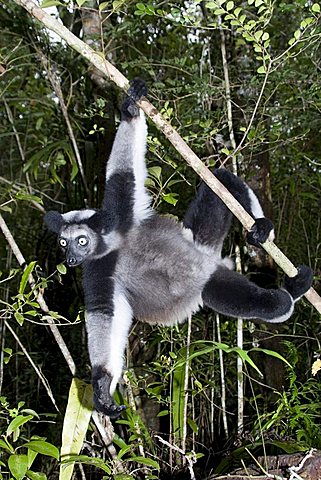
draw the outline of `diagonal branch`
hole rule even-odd
[[[222,200],[243,225],[249,231],[254,223],[253,219],[220,182],[214,176],[167,121],[162,116],[150,102],[145,99],[137,103],[164,134],[180,154],[202,179]],[[100,52],[96,52],[92,49],[46,12],[35,4],[33,0],[14,0],[15,3],[23,7],[34,17],[44,24],[43,25],[53,31],[70,46],[85,58],[119,87],[127,92],[129,82],[111,63],[106,60]],[[297,270],[290,260],[283,254],[273,242],[268,241],[263,244],[263,248],[269,253],[274,260],[284,271],[287,275],[292,277],[297,274]],[[305,296],[321,314],[321,298],[312,287],[311,287]]]

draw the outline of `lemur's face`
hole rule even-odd
[[[75,267],[80,265],[88,258],[89,258],[94,251],[96,245],[95,236],[92,230],[84,224],[70,224],[67,226],[62,228],[59,234],[58,241],[60,248],[64,251],[67,265],[71,267]]]

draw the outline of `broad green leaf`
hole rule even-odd
[[[14,449],[10,444],[10,443],[4,440],[0,439],[0,450],[3,449],[10,453],[14,453]]]
[[[60,265],[59,263],[56,267],[59,273],[63,275],[65,275],[67,272],[66,266],[62,263]]]
[[[33,417],[33,415],[29,415],[25,416],[21,415],[19,415],[13,419],[10,423],[7,429],[6,435],[8,436],[25,423],[32,419]]]
[[[76,0],[77,5],[80,7],[85,3],[86,3],[87,0]]]
[[[266,72],[266,67],[263,65],[261,66],[257,69],[257,72],[260,74],[265,74]]]
[[[159,470],[160,470],[160,466],[159,465],[156,461],[149,458],[144,457],[140,456],[136,456],[128,459],[127,461],[137,462],[137,463],[152,467],[153,468]]]
[[[166,194],[162,195],[162,199],[166,202],[170,204],[175,206],[177,204],[178,200],[177,196],[179,195],[174,193],[168,193],[170,194]]]
[[[64,479],[64,470],[68,469],[68,468],[70,464],[74,465],[75,462],[80,463],[88,465],[92,465],[103,470],[105,472],[109,474],[111,473],[111,469],[109,467],[102,459],[98,458],[91,457],[84,455],[72,455],[67,459],[63,460],[62,463],[60,471],[59,480]]]
[[[28,469],[28,459],[27,455],[11,455],[8,460],[8,466],[11,473],[13,477],[17,480],[21,480],[24,478],[26,473]]]
[[[42,8],[46,8],[54,6],[58,6],[59,5],[63,6],[65,5],[61,2],[57,0],[43,0],[41,3],[40,7]]]
[[[29,470],[27,472],[27,476],[32,480],[46,480],[47,478],[46,474],[38,472],[34,472]]]
[[[23,446],[33,451],[41,454],[44,455],[52,457],[58,460],[59,458],[59,449],[50,443],[42,440],[35,440],[24,444]]]
[[[233,9],[234,7],[234,1],[231,0],[227,2],[226,6],[226,10],[229,11]]]
[[[62,437],[61,456],[62,460],[67,460],[72,456],[78,455],[82,447],[88,427],[92,411],[92,387],[79,379],[77,378],[73,378],[69,392],[68,402],[64,419]],[[61,466],[59,477],[60,480],[69,480],[73,474],[74,462],[72,462],[67,465]]]
[[[16,319],[20,326],[23,325],[24,321],[24,317],[21,313],[17,312],[15,312],[14,315],[15,319]]]
[[[25,269],[22,276],[20,283],[19,289],[19,293],[22,294],[24,293],[28,280],[29,276],[32,272],[37,262],[35,261],[33,261],[29,263],[29,264]]]
[[[150,176],[156,178],[158,180],[162,179],[161,178],[162,168],[158,166],[154,166],[156,167],[150,167],[148,170],[149,177]]]
[[[311,8],[312,11],[316,13],[320,13],[320,5],[318,3],[314,3]]]

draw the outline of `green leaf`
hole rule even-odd
[[[156,178],[159,182],[161,178],[162,168],[158,166],[154,166],[156,167],[150,167],[148,170],[148,174],[152,177]]]
[[[169,410],[162,410],[164,411],[160,411],[157,415],[157,417],[161,417],[165,416],[169,414]]]
[[[47,476],[43,473],[38,472],[34,472],[30,470],[27,471],[27,476],[32,480],[46,480],[47,478]]]
[[[28,280],[29,276],[32,272],[37,262],[35,261],[33,261],[29,263],[29,264],[25,269],[22,276],[20,283],[19,289],[19,293],[22,294],[24,293]]]
[[[33,415],[29,415],[25,416],[21,415],[19,415],[13,419],[10,423],[7,429],[6,434],[8,436],[16,430],[25,423],[29,421],[33,418]]]
[[[77,378],[73,378],[69,392],[68,402],[64,419],[62,436],[61,457],[64,460],[68,460],[72,456],[78,455],[82,447],[88,427],[92,412],[92,387],[84,382]],[[68,465],[61,466],[59,480],[69,480],[72,476],[74,466],[74,462],[70,462]]]
[[[122,5],[126,3],[126,0],[114,0],[112,3],[113,7],[114,12],[115,11],[119,10],[119,9]]]
[[[67,269],[65,265],[62,262],[60,265],[59,263],[56,267],[59,273],[63,275],[65,275],[67,273]]]
[[[178,200],[178,194],[174,193],[168,193],[170,194],[166,194],[162,195],[162,199],[167,203],[175,206],[177,204]]]
[[[149,458],[144,457],[140,456],[136,456],[128,459],[126,460],[129,461],[136,462],[143,465],[149,466],[155,469],[160,470],[160,466],[159,465],[156,461]]]
[[[257,72],[260,74],[265,74],[266,72],[266,67],[263,65],[261,66],[257,69]]]
[[[0,439],[0,449],[3,449],[10,453],[14,453],[14,449],[9,442],[4,440]]]
[[[265,353],[267,355],[277,358],[288,365],[288,366],[292,368],[292,365],[280,354],[274,351],[269,350],[256,347],[254,348],[253,348],[249,351],[256,351]]]
[[[225,12],[225,10],[223,9],[218,9],[214,11],[214,14],[218,16],[224,14]]]
[[[301,32],[299,29],[295,31],[294,33],[294,37],[297,41],[301,36]]]
[[[101,469],[108,474],[110,474],[111,470],[102,459],[99,458],[95,458],[84,455],[72,455],[67,459],[62,461],[62,462],[59,479],[60,480],[64,479],[63,472],[66,469],[68,469],[69,464],[73,464],[76,462],[89,465],[92,465],[96,467]]]
[[[27,194],[23,192],[17,192],[15,196],[17,198],[15,199],[26,201],[32,201],[41,204],[43,204],[41,197],[35,195]]]
[[[311,8],[312,11],[316,13],[320,13],[320,5],[318,3],[314,3]]]
[[[24,444],[23,446],[35,452],[39,453],[43,455],[49,456],[59,460],[59,449],[50,443],[42,440],[35,440]]]
[[[20,326],[22,326],[24,322],[24,317],[21,313],[17,312],[15,312],[14,315],[15,319],[16,319]]]
[[[82,5],[88,0],[76,0],[77,5],[80,7],[82,7]]]
[[[17,480],[21,480],[24,478],[26,473],[28,469],[28,459],[27,455],[11,455],[8,460],[8,466],[11,473],[13,477]]]
[[[41,3],[40,7],[42,8],[46,8],[54,6],[59,6],[57,5],[66,6],[63,3],[57,0],[43,0]]]
[[[234,7],[234,1],[231,0],[227,2],[226,6],[226,10],[229,11],[233,9]]]

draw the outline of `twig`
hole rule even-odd
[[[184,386],[184,393],[183,416],[183,421],[182,444],[182,448],[184,452],[186,449],[187,427],[187,420],[188,398],[189,369],[190,365],[190,347],[191,337],[192,321],[192,317],[193,316],[189,315],[188,320],[188,327],[186,345],[186,361],[185,365]]]
[[[55,400],[51,389],[49,384],[47,380],[41,372],[38,367],[34,362],[26,349],[20,340],[18,336],[11,326],[9,322],[5,320],[4,323],[6,327],[10,332],[18,344],[31,365],[35,371],[46,390],[48,395],[57,411],[59,411],[58,407]]]
[[[206,166],[202,162],[173,128],[161,115],[149,101],[142,99],[137,103],[163,133],[187,162],[213,191],[217,194],[232,212],[241,222],[248,231],[254,223],[253,219],[222,184],[218,181]],[[42,22],[45,26],[53,31],[63,39],[75,50],[102,72],[122,89],[127,91],[129,84],[127,79],[109,62],[100,53],[93,50],[65,27],[35,4],[33,0],[13,0],[19,5],[23,7],[33,16]],[[293,277],[298,273],[296,268],[290,261],[278,248],[273,242],[268,241],[263,244],[263,248],[267,251],[274,260],[284,271],[289,276]],[[321,297],[311,288],[305,295],[308,300],[312,303],[317,310],[321,313]],[[267,77],[266,74],[258,100],[262,97]],[[257,112],[254,111],[252,117]]]
[[[231,92],[229,75],[226,51],[226,44],[224,31],[220,25],[221,47],[221,52],[225,83],[225,92],[227,111],[227,116],[230,142],[233,149],[232,158],[233,172],[236,176],[238,172],[238,167],[236,153],[236,144],[233,127],[232,103],[231,98]],[[238,354],[236,361],[237,365],[237,429],[239,434],[243,432],[244,416],[244,386],[243,363],[241,358]],[[239,317],[237,320],[237,340],[236,338],[237,347],[243,350],[243,319]],[[241,256],[240,249],[237,244],[235,248],[236,270],[238,273],[242,273]],[[223,353],[221,358],[220,354],[220,361],[223,360]]]
[[[222,412],[223,426],[226,439],[230,438],[229,437],[228,426],[226,411],[226,386],[224,368],[224,360],[223,353],[222,349],[219,349],[219,362],[220,366],[221,388],[221,404]],[[220,315],[216,313],[217,340],[221,344],[221,336]]]
[[[188,455],[187,455],[185,451],[175,445],[173,445],[168,442],[156,434],[155,437],[156,438],[162,443],[168,447],[172,450],[174,450],[178,452],[185,458],[188,463],[188,467],[190,474],[190,476],[191,480],[196,480],[196,479],[193,468],[193,464],[197,462],[195,458]]]
[[[63,95],[60,83],[60,79],[58,78],[56,73],[53,68],[50,68],[48,60],[40,49],[36,45],[35,47],[38,55],[40,59],[42,64],[46,71],[50,82],[58,98],[63,116],[64,117],[70,139],[76,159],[82,181],[86,194],[87,199],[91,198],[90,197],[90,191],[89,191],[80,154],[76,140],[70,120],[66,104]]]

